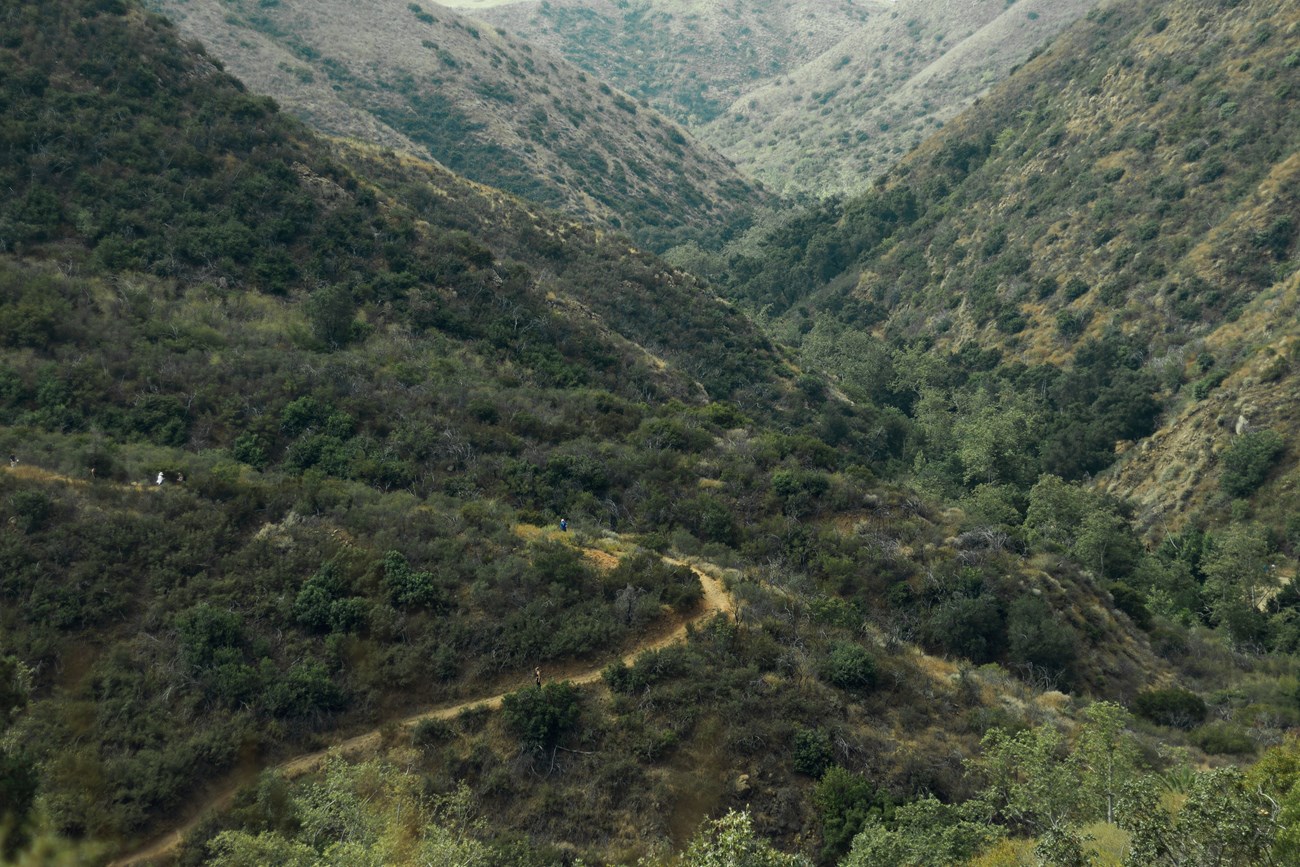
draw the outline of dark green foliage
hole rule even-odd
[[[922,636],[928,645],[949,654],[964,657],[978,663],[990,662],[999,656],[1005,643],[1005,617],[1002,604],[993,594],[982,594],[972,597],[960,596],[946,600],[931,610],[922,623]]]
[[[838,641],[832,645],[820,668],[820,676],[828,682],[842,689],[851,690],[868,690],[876,684],[876,661],[869,651],[857,643],[846,641]]]
[[[317,632],[348,632],[354,630],[364,623],[367,609],[366,599],[347,596],[348,589],[338,566],[333,560],[325,564],[303,585],[294,602],[294,618],[304,627]]]
[[[548,683],[540,687],[527,688],[506,695],[503,700],[502,711],[504,724],[518,738],[525,749],[540,752],[550,751],[564,735],[573,729],[578,720],[580,710],[577,689],[570,682]]]
[[[1264,481],[1273,465],[1284,449],[1284,440],[1278,432],[1270,429],[1247,432],[1236,437],[1221,456],[1221,476],[1220,483],[1225,492],[1236,497],[1245,497],[1254,492]]]
[[[1065,685],[1069,683],[1078,649],[1078,640],[1073,628],[1058,619],[1044,601],[1034,596],[1023,596],[1014,600],[1007,609],[1007,657],[1011,664],[1025,668],[1036,676],[1046,677],[1053,682]]]
[[[27,824],[36,800],[39,787],[39,778],[35,763],[27,757],[0,744],[0,855],[7,859],[14,857],[27,841]]]
[[[1137,695],[1132,706],[1135,713],[1158,724],[1187,729],[1195,728],[1204,720],[1208,712],[1205,702],[1196,694],[1177,687],[1171,687],[1145,691]]]
[[[829,733],[819,729],[812,729],[796,726],[794,733],[792,757],[794,769],[813,778],[820,778],[825,770],[833,763],[834,758]]]
[[[442,592],[435,582],[432,573],[427,571],[414,571],[404,556],[399,552],[391,550],[385,553],[383,561],[384,582],[392,602],[395,606],[406,608],[413,607],[423,607],[436,609],[444,607],[446,603]]]
[[[33,490],[20,490],[11,495],[9,499],[9,506],[17,526],[25,532],[32,532],[42,529],[53,514],[55,509],[53,501],[44,492]]]
[[[868,821],[888,821],[892,815],[894,804],[888,793],[879,789],[863,776],[836,765],[826,771],[814,791],[813,800],[820,814],[823,840],[822,857],[831,862],[847,853],[854,837],[859,833]]]

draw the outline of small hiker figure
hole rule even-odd
[[[156,484],[158,486],[162,486],[164,482],[164,474],[161,470],[157,475]]]
[[[542,678],[541,674],[540,667],[535,667],[534,673],[536,686],[540,689],[542,685]]]
[[[96,469],[93,465],[89,469],[89,475],[93,480],[96,476]]]
[[[567,519],[561,517],[560,524],[560,528],[562,532],[567,532]]]
[[[9,460],[11,468],[16,467],[19,463],[18,459],[14,453],[11,453]]]

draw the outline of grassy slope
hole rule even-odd
[[[931,133],[965,109],[1024,60],[1094,6],[1093,0],[1066,2],[932,2],[928,0],[902,0],[868,18],[815,59],[739,99],[701,132],[702,137],[729,155],[738,165],[776,190],[810,192],[819,195],[860,191]]]
[[[387,0],[376,5],[279,3],[269,7],[253,3],[171,2],[154,4],[175,17],[185,35],[206,42],[232,72],[320,130],[384,144],[438,160],[456,172],[606,226],[620,227],[653,246],[666,246],[686,226],[716,234],[728,233],[763,196],[716,153],[695,143],[682,129],[564,62],[447,9],[413,10],[408,3]]]

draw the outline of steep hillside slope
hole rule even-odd
[[[321,823],[294,808],[283,781],[259,770],[362,731],[391,746],[411,713],[505,693],[499,718],[484,710],[420,732],[421,756],[405,755],[427,793],[451,794],[463,782],[489,821],[459,828],[498,865],[634,858],[682,844],[704,816],[751,803],[763,834],[832,859],[845,850],[869,802],[970,794],[963,763],[988,727],[1069,721],[1090,694],[1126,698],[1172,675],[1139,625],[1073,549],[1033,541],[1014,510],[967,517],[881,480],[906,453],[907,430],[896,412],[850,401],[792,368],[749,320],[687,276],[602,234],[384,148],[324,141],[228,76],[162,19],[115,0],[42,0],[0,9],[0,186],[11,192],[0,204],[0,449],[13,457],[0,476],[0,779],[20,800],[0,806],[24,832],[31,823],[120,852],[244,782],[228,813],[196,823],[185,860],[218,859],[223,828],[253,837],[243,863],[276,863],[416,848],[412,834],[396,842],[351,833],[372,801],[327,798]],[[609,692],[552,682],[655,642],[689,619],[702,623],[681,643],[602,676]],[[738,609],[732,617],[702,618],[700,577],[681,563],[688,556],[725,581]],[[1133,552],[1121,514],[1075,489],[1050,492],[1066,506],[1085,501]],[[857,791],[844,816],[825,813],[815,792],[827,774]]]
[[[844,34],[887,9],[889,4],[875,0],[832,0],[696,2],[692,0],[549,0],[543,3],[529,1],[477,9],[475,16],[495,23],[535,44],[547,46],[598,77],[651,104],[655,108],[696,130],[711,121],[740,97],[776,77],[790,74],[840,41]]]
[[[818,195],[859,192],[925,138],[962,110],[1096,4],[1095,0],[1024,0],[1011,5],[1001,0],[963,0],[959,2],[900,0],[871,16],[811,62],[741,97],[698,133],[752,175],[780,192],[810,192]]]
[[[159,0],[152,5],[176,19],[183,34],[206,44],[231,72],[323,132],[379,143],[436,160],[459,174],[609,227],[625,230],[652,247],[669,247],[687,227],[704,237],[728,235],[764,197],[718,154],[695,142],[684,130],[566,62],[444,8],[389,0],[365,4],[287,0],[275,3]]]
[[[1125,474],[1127,490],[1142,490],[1151,518],[1200,506],[1216,476],[1206,471],[1244,413],[1248,423],[1285,418],[1277,397],[1291,391],[1292,284],[1296,261],[1300,77],[1289,4],[1237,3],[1229,16],[1214,2],[1111,4],[1097,11],[972,110],[926,143],[872,194],[810,214],[766,239],[763,252],[737,259],[740,292],[794,324],[819,311],[902,344],[932,344],[960,351],[1040,400],[1058,417],[1083,397],[1093,432],[1064,434],[1053,459],[1045,442],[1037,448],[1051,470],[1067,475],[1094,472],[1112,461],[1117,441],[1137,439],[1154,431],[1149,396],[1163,399],[1176,412],[1208,399],[1218,408],[1193,415],[1225,420],[1223,425],[1199,425],[1196,445],[1185,443],[1179,456],[1138,449],[1132,472],[1171,482],[1167,487]],[[1135,377],[1133,392],[1093,405],[1094,390],[1053,392],[1060,369]],[[1223,395],[1240,388],[1256,389],[1225,400]]]

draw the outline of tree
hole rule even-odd
[[[691,867],[811,867],[810,862],[800,856],[784,854],[756,836],[749,813],[729,811],[723,818],[706,822],[692,839],[682,857],[681,864]]]
[[[849,855],[840,863],[840,867],[944,867],[965,862],[1005,835],[1004,829],[978,819],[968,805],[946,805],[928,795],[896,808],[892,821],[888,823],[872,819],[854,839]]]
[[[1075,747],[1074,759],[1079,764],[1086,801],[1111,824],[1115,823],[1115,807],[1122,785],[1137,775],[1138,748],[1127,730],[1133,716],[1122,706],[1115,702],[1093,702],[1085,711],[1086,722],[1079,733]]]
[[[1079,813],[1083,796],[1079,766],[1069,759],[1061,733],[1053,725],[1045,724],[1036,728],[1010,733],[1000,728],[991,729],[981,741],[981,754],[967,762],[968,768],[985,781],[977,800],[992,818],[1000,818],[1031,833],[1040,834],[1051,828],[1063,828],[1069,825]]]
[[[306,308],[313,335],[327,347],[331,349],[342,347],[352,340],[355,329],[354,323],[355,303],[351,290],[344,284],[331,284],[314,291],[307,302]]]
[[[827,769],[814,791],[813,800],[820,813],[822,824],[823,856],[829,859],[838,858],[848,851],[854,838],[870,820],[889,819],[892,815],[893,804],[888,794],[880,790],[867,778],[837,765]]]

